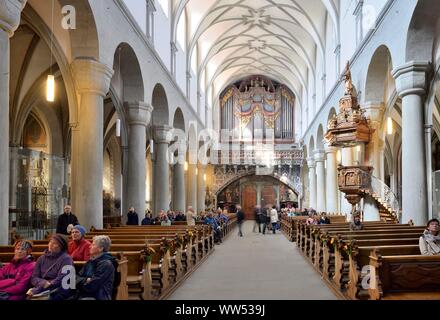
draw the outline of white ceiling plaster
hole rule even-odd
[[[187,60],[190,67],[191,53],[199,47],[198,66],[198,76],[200,89],[206,92],[211,89],[215,89],[215,94],[239,76],[243,77],[254,74],[264,74],[284,82],[295,92],[302,92],[303,86],[307,93],[308,76],[315,77],[316,59],[324,59],[324,49],[327,14],[334,25],[334,30],[338,30],[338,11],[332,0],[182,0],[174,2],[175,14],[182,14],[185,8],[190,22],[188,41],[189,54]],[[199,76],[206,73],[207,77]]]

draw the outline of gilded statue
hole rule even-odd
[[[349,62],[347,62],[346,70],[344,74],[343,78],[345,82],[345,95],[353,95],[353,91],[354,87],[353,86]]]

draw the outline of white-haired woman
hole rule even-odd
[[[112,297],[117,265],[117,261],[109,252],[111,245],[111,240],[108,236],[102,235],[94,236],[90,249],[90,259],[80,271],[77,277],[77,293],[76,298],[81,299],[112,300]]]

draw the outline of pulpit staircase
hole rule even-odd
[[[365,195],[369,195],[375,200],[377,208],[379,209],[380,216],[380,220],[392,223],[398,223],[399,221],[400,208],[399,203],[397,197],[387,185],[383,181],[373,176],[371,178],[371,185],[369,189],[363,189],[362,191]]]

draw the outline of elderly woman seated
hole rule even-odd
[[[90,249],[91,243],[83,237],[86,235],[86,230],[83,226],[77,225],[72,228],[71,234],[72,240],[69,241],[68,246],[68,253],[74,261],[88,261],[90,258]]]
[[[35,267],[35,263],[31,254],[32,252],[32,246],[31,242],[24,240],[18,240],[14,246],[14,256],[11,262],[0,268],[0,300],[24,300],[26,297],[26,292],[30,285],[31,277]]]
[[[435,219],[430,219],[427,224],[427,228],[422,235],[419,240],[419,247],[422,255],[436,255],[440,254],[440,238],[439,231],[440,231],[439,224],[439,220]]]
[[[117,260],[108,252],[111,245],[111,241],[109,237],[104,235],[94,236],[90,251],[91,258],[80,271],[77,277],[76,288],[77,290],[76,297],[78,299],[112,300],[113,290],[116,272],[118,265]]]
[[[69,291],[66,289],[62,288],[62,279],[69,273],[62,269],[67,266],[73,267],[73,259],[68,255],[67,250],[68,245],[66,237],[60,234],[54,234],[49,241],[48,248],[42,256],[37,260],[31,280],[32,288],[28,290],[27,295],[31,298],[44,291],[48,291],[52,293],[57,293],[53,296],[56,296],[64,291]]]

